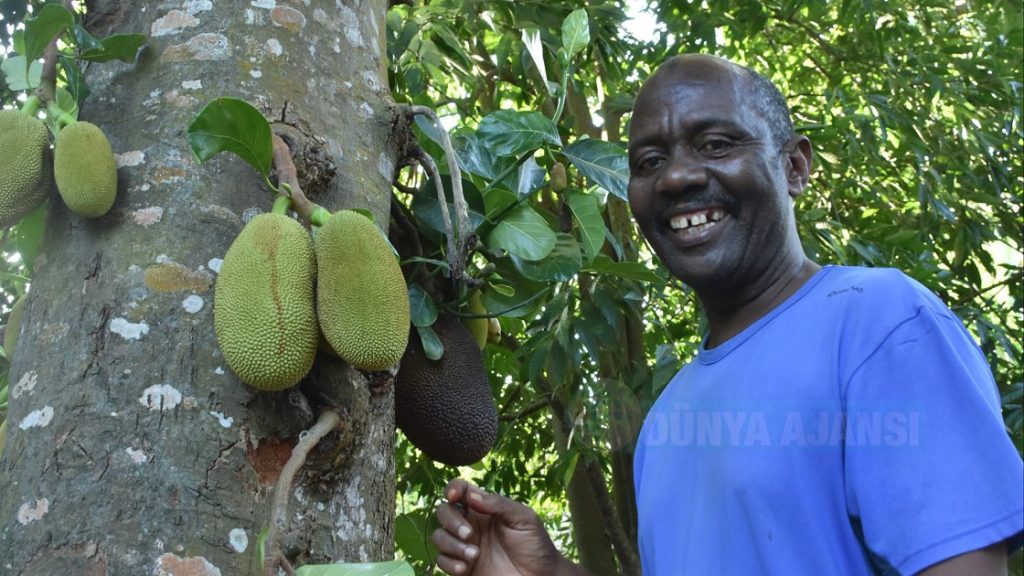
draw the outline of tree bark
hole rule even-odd
[[[103,0],[90,3],[87,24],[95,34],[141,32],[151,36],[134,64],[108,63],[90,66],[86,74],[92,93],[80,116],[104,129],[119,157],[119,197],[108,215],[87,221],[69,212],[55,195],[12,368],[9,435],[0,470],[10,481],[0,486],[0,574],[246,574],[256,572],[258,535],[268,524],[272,487],[301,430],[310,425],[326,395],[342,414],[343,424],[300,476],[292,492],[283,550],[295,564],[386,560],[393,556],[394,434],[392,390],[337,361],[322,357],[299,391],[264,394],[243,385],[222,360],[212,329],[213,287],[221,258],[249,215],[269,211],[274,196],[240,159],[225,154],[201,166],[193,159],[184,135],[189,122],[208,101],[218,96],[236,96],[256,105],[291,139],[307,195],[328,209],[366,207],[387,225],[391,181],[402,139],[387,87],[384,0],[366,0],[270,2],[138,1]]]

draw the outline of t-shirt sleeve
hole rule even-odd
[[[895,327],[852,373],[845,389],[846,432],[845,443],[845,471],[848,507],[851,517],[861,526],[864,542],[873,557],[907,576],[949,558],[1008,539],[1011,551],[1020,545],[1024,523],[1024,464],[1006,432],[1000,413],[998,392],[984,356],[955,316],[924,304],[913,317]]]

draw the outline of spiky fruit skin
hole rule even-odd
[[[6,228],[16,223],[47,199],[51,190],[52,159],[49,152],[48,132],[44,123],[39,119],[16,110],[1,110],[0,115],[0,227]]]
[[[316,243],[318,272],[317,291],[317,314],[324,337],[337,355],[356,368],[366,371],[383,371],[398,364],[406,348],[410,323],[410,313],[407,288],[399,265],[386,239],[372,221],[355,211],[341,210],[332,215],[318,233]]]
[[[247,384],[262,391],[278,391],[294,386],[306,375],[312,366],[317,351],[318,333],[314,302],[314,286],[316,274],[316,259],[308,232],[296,221],[284,215],[271,213],[255,216],[241,231],[227,251],[215,285],[214,326],[217,340],[228,366]]]
[[[489,318],[483,317],[477,318],[466,318],[462,321],[477,343],[480,350],[484,349],[488,341],[489,323]],[[467,301],[467,309],[468,313],[474,316],[483,316],[488,313],[482,302],[480,294],[478,290],[474,290],[470,295]]]
[[[27,294],[24,294],[15,302],[8,317],[3,337],[3,346],[5,354],[9,361],[13,359],[19,333],[22,315],[27,299]]]
[[[439,361],[431,360],[425,356],[418,333],[412,334],[395,382],[395,404],[396,424],[413,444],[433,460],[454,466],[468,465],[478,461],[491,450],[497,435],[497,410],[480,349],[470,332],[455,317],[440,315],[432,327],[446,350]]]
[[[65,127],[59,132],[54,145],[54,176],[59,193],[68,207],[75,213],[88,218],[98,217],[107,213],[115,201],[117,189],[117,169],[116,162],[110,143],[99,127],[88,122],[78,121]]]

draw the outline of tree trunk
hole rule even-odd
[[[394,461],[393,395],[390,385],[370,387],[361,373],[321,357],[301,392],[259,393],[241,383],[224,363],[212,331],[213,286],[220,260],[249,215],[270,209],[273,198],[252,168],[227,154],[201,166],[194,161],[184,134],[192,118],[211,98],[234,95],[262,108],[269,119],[283,121],[294,151],[301,148],[300,175],[312,199],[328,208],[367,207],[386,225],[391,182],[401,137],[393,138],[395,114],[388,94],[384,42],[385,0],[367,0],[268,2],[125,2],[102,0],[91,3],[87,25],[97,34],[141,32],[151,36],[135,64],[95,64],[85,72],[92,92],[80,115],[104,129],[120,159],[118,199],[109,215],[88,221],[71,213],[54,197],[11,372],[10,432],[0,469],[9,482],[0,486],[0,574],[225,574],[253,574],[260,532],[268,525],[271,488],[301,431],[311,424],[323,398],[307,391],[332,387],[346,426],[327,443],[343,448],[333,455],[325,450],[297,481],[290,502],[284,553],[297,563],[380,561],[393,556]]]

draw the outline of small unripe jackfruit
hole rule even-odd
[[[561,192],[567,188],[567,174],[565,166],[561,162],[556,162],[549,171],[549,177],[551,189],[556,192]]]
[[[99,127],[88,122],[80,121],[66,126],[59,132],[54,145],[54,172],[57,188],[68,207],[74,212],[84,217],[98,217],[109,211],[115,200],[117,188],[117,166],[110,143]]]
[[[475,290],[469,294],[467,302],[467,312],[471,315],[480,317],[468,317],[463,319],[463,323],[472,335],[477,343],[479,348],[483,351],[488,340],[489,324],[489,318],[485,317],[488,312],[482,302],[479,290]]]
[[[407,287],[398,262],[387,240],[370,220],[355,211],[341,210],[332,215],[318,233],[316,243],[318,275],[317,286],[317,314],[324,337],[337,355],[356,368],[367,371],[382,371],[398,364],[407,345],[410,317]]]
[[[48,132],[43,122],[39,119],[16,110],[1,110],[0,115],[0,227],[7,227],[16,223],[47,199],[50,191],[52,161],[49,150]]]
[[[432,327],[444,346],[444,356],[436,361],[426,358],[418,333],[412,333],[395,382],[395,409],[396,423],[410,441],[431,459],[453,466],[469,465],[479,460],[491,450],[497,435],[497,410],[481,352],[473,337],[460,321],[449,315],[440,315]]]
[[[22,315],[27,299],[27,293],[17,299],[8,316],[3,338],[3,345],[6,356],[9,361],[13,360],[15,350],[20,330],[20,326]]]
[[[218,343],[230,368],[247,384],[264,391],[276,391],[294,386],[311,369],[317,349],[318,335],[314,303],[314,285],[316,273],[316,260],[308,233],[298,222],[284,215],[271,213],[257,215],[246,225],[227,251],[216,282],[214,306],[214,327]]]

